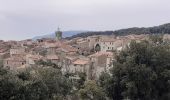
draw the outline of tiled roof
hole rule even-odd
[[[84,65],[89,64],[89,61],[82,59],[77,59],[77,60],[73,62],[73,64],[78,65]]]
[[[11,57],[4,60],[13,61],[26,61],[25,57]]]
[[[56,55],[47,55],[47,59],[54,60],[58,60],[60,58]]]
[[[69,45],[63,45],[59,48],[61,48],[65,51],[72,52],[77,52],[77,49]]]
[[[30,58],[35,60],[42,59],[44,57],[40,55],[35,55],[29,54],[25,56],[28,58]]]
[[[73,61],[79,58],[75,56],[66,56],[65,58],[70,60]]]

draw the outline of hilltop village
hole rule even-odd
[[[125,36],[103,35],[97,35],[91,36],[84,38],[78,37],[80,38],[75,38],[70,40],[66,40],[62,38],[62,32],[58,30],[56,33],[56,38],[54,39],[45,38],[41,39],[37,39],[36,41],[30,39],[21,41],[5,41],[1,40],[0,43],[0,57],[4,67],[11,70],[15,71],[24,70],[25,68],[34,67],[36,66],[38,62],[50,62],[54,64],[60,68],[63,74],[75,74],[69,78],[74,79],[79,79],[79,77],[77,73],[81,72],[86,73],[87,77],[87,81],[89,79],[98,79],[100,75],[103,71],[109,73],[109,69],[113,67],[113,63],[115,59],[116,54],[117,54],[122,50],[126,48],[132,40],[136,40],[138,43],[139,41],[148,39],[148,35],[143,34],[141,35],[129,35]],[[169,39],[170,37],[169,35],[164,35],[164,39]]]

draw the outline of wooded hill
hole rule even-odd
[[[77,37],[81,37],[84,38],[89,36],[98,35],[111,35],[113,34],[118,36],[121,35],[137,34],[170,34],[170,23],[166,23],[168,24],[158,25],[160,26],[148,27],[149,28],[144,27],[140,28],[136,27],[124,29],[122,29],[114,31],[93,31],[85,32],[75,35],[72,36],[67,38],[68,39],[72,39]]]

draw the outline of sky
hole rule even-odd
[[[57,30],[58,27],[60,27],[62,31],[77,30],[101,31],[110,30],[115,30],[124,28],[137,27],[148,27],[155,26],[166,23],[170,23],[170,0],[0,0],[0,39],[7,40],[21,40],[34,37],[35,36],[43,35],[47,34],[52,33]]]

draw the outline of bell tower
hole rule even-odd
[[[56,37],[56,40],[61,40],[62,38],[62,31],[61,33],[59,26],[58,29],[55,33]]]

